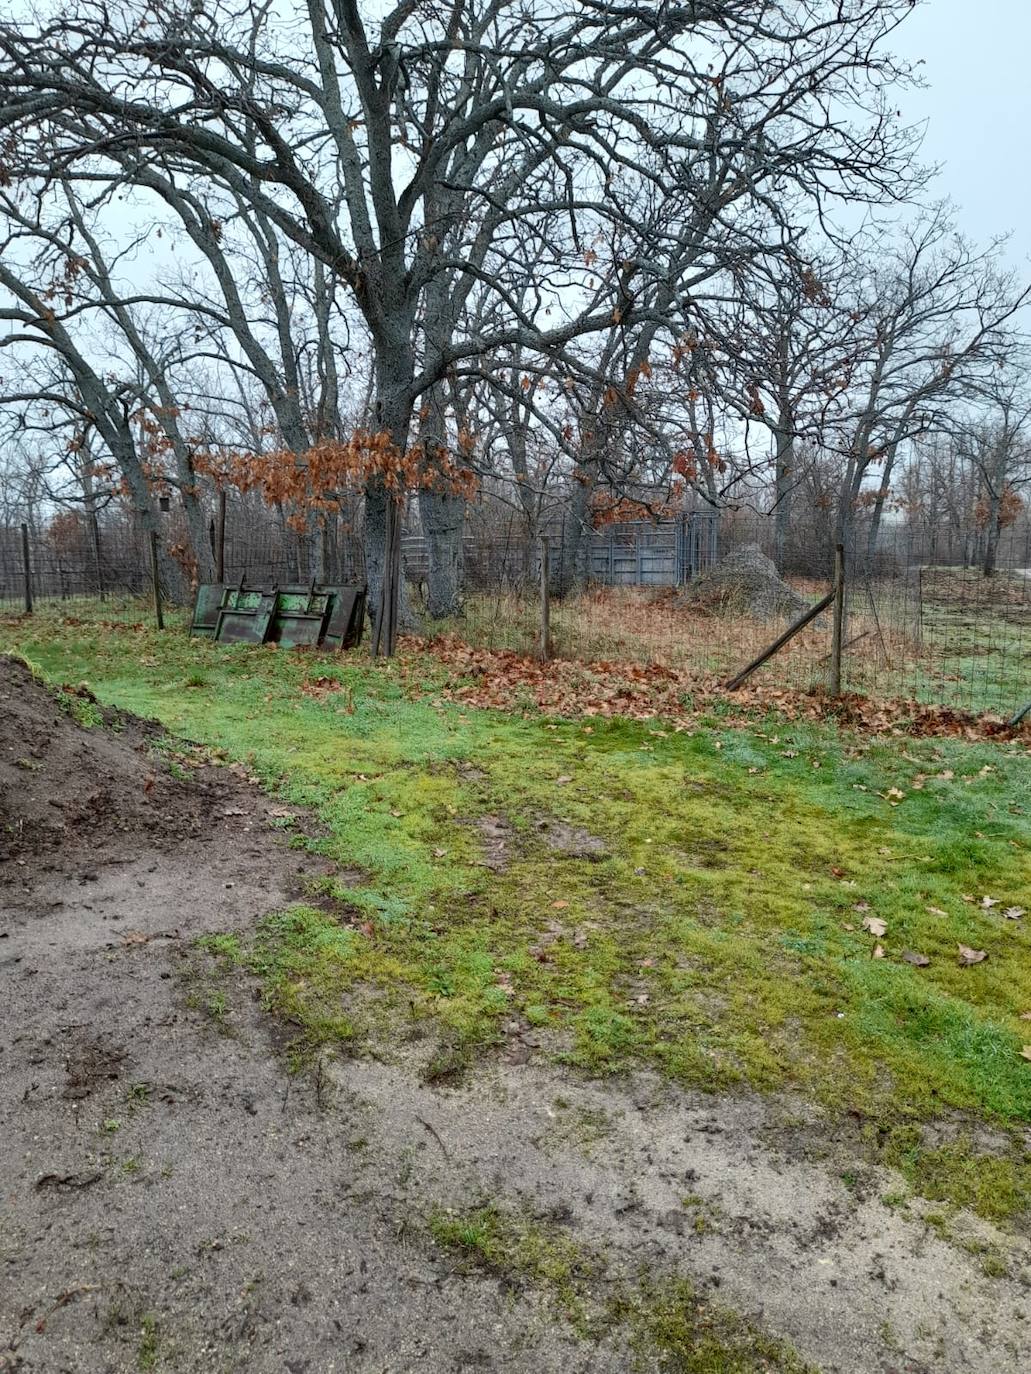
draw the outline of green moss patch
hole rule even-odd
[[[810,1368],[783,1342],[769,1337],[737,1315],[703,1301],[688,1281],[675,1277],[643,1273],[633,1277],[611,1274],[603,1256],[585,1251],[558,1228],[491,1204],[463,1211],[437,1209],[428,1216],[428,1230],[437,1244],[455,1253],[466,1269],[487,1271],[513,1285],[538,1289],[583,1335],[598,1338],[614,1331],[619,1332],[642,1363],[659,1359],[660,1367],[675,1374],[757,1374],[761,1371],[779,1371],[783,1374],[810,1374]]]

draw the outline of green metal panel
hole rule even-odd
[[[220,611],[214,638],[221,642],[242,642],[256,644],[263,644],[268,637],[276,608],[276,594],[274,590],[266,593],[229,594]]]
[[[207,634],[219,641],[252,643],[277,642],[289,647],[305,646],[339,650],[357,645],[361,639],[364,617],[365,591],[362,587],[324,585],[313,582],[305,586],[291,585],[264,589],[246,586],[242,581],[235,587],[207,584],[198,588],[191,633]]]
[[[335,589],[336,594],[325,631],[324,642],[326,648],[343,649],[355,647],[360,643],[364,627],[365,607],[365,588],[342,586]]]
[[[212,638],[215,636],[219,613],[225,588],[218,584],[205,584],[199,586],[190,630],[191,634],[201,634]]]

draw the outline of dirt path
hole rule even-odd
[[[1028,1245],[972,1230],[1008,1252],[1008,1276],[986,1278],[979,1260],[881,1200],[894,1181],[848,1165],[856,1150],[799,1103],[752,1098],[717,1099],[681,1093],[650,1077],[591,1084],[539,1063],[495,1063],[458,1089],[426,1087],[411,1059],[328,1061],[319,1072],[290,1075],[281,1031],[261,1009],[245,974],[215,982],[197,936],[251,927],[263,914],[294,899],[318,860],[288,847],[269,828],[270,801],[227,770],[202,770],[198,784],[176,783],[110,754],[104,789],[110,805],[90,829],[77,822],[44,842],[28,827],[0,870],[0,1370],[79,1374],[147,1370],[315,1374],[418,1371],[614,1371],[671,1368],[646,1350],[629,1351],[618,1327],[599,1344],[579,1333],[533,1285],[470,1271],[426,1233],[431,1208],[489,1205],[522,1210],[603,1259],[608,1281],[645,1272],[686,1274],[704,1294],[751,1317],[829,1374],[1018,1373],[1031,1361]],[[51,756],[40,733],[26,780],[45,792]],[[67,769],[81,739],[53,755]],[[68,783],[59,797],[74,817],[75,787]],[[138,753],[140,740],[123,721],[126,748]],[[25,814],[43,815],[39,796]]]
[[[304,861],[260,833],[266,800],[232,790],[232,811],[210,841],[185,843],[173,853],[93,854],[68,873],[58,866],[35,881],[28,866],[0,890],[0,968],[5,1006],[0,1051],[3,1078],[0,1248],[0,1370],[40,1371],[232,1370],[308,1372],[488,1368],[501,1370],[619,1368],[553,1325],[534,1296],[514,1300],[492,1280],[456,1276],[453,1263],[406,1226],[407,1195],[394,1151],[368,1169],[369,1150],[353,1143],[369,1131],[368,1112],[321,1104],[312,1083],[290,1076],[259,1009],[246,999],[232,1014],[232,1035],[221,1031],[197,979],[189,942],[204,932],[247,926],[267,910],[296,896]]]

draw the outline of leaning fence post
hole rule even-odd
[[[26,614],[31,614],[33,610],[33,594],[29,542],[29,532],[27,523],[22,522],[21,527],[23,563],[24,575],[24,608]]]
[[[844,625],[844,588],[845,573],[843,544],[837,544],[835,549],[833,619],[831,659],[829,688],[831,696],[836,697],[841,696],[842,672],[842,656]]]
[[[158,536],[155,530],[150,531],[151,572],[154,604],[157,628],[163,631],[164,625],[159,571],[158,548]]]
[[[538,657],[541,662],[549,661],[551,654],[550,621],[549,545],[547,536],[541,536],[540,541],[540,628],[538,646]]]

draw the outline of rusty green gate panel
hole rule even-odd
[[[365,591],[363,587],[318,584],[259,587],[247,586],[242,581],[237,585],[203,584],[198,589],[190,634],[203,634],[220,642],[279,643],[288,647],[304,646],[340,650],[357,646],[360,642],[364,626]]]

